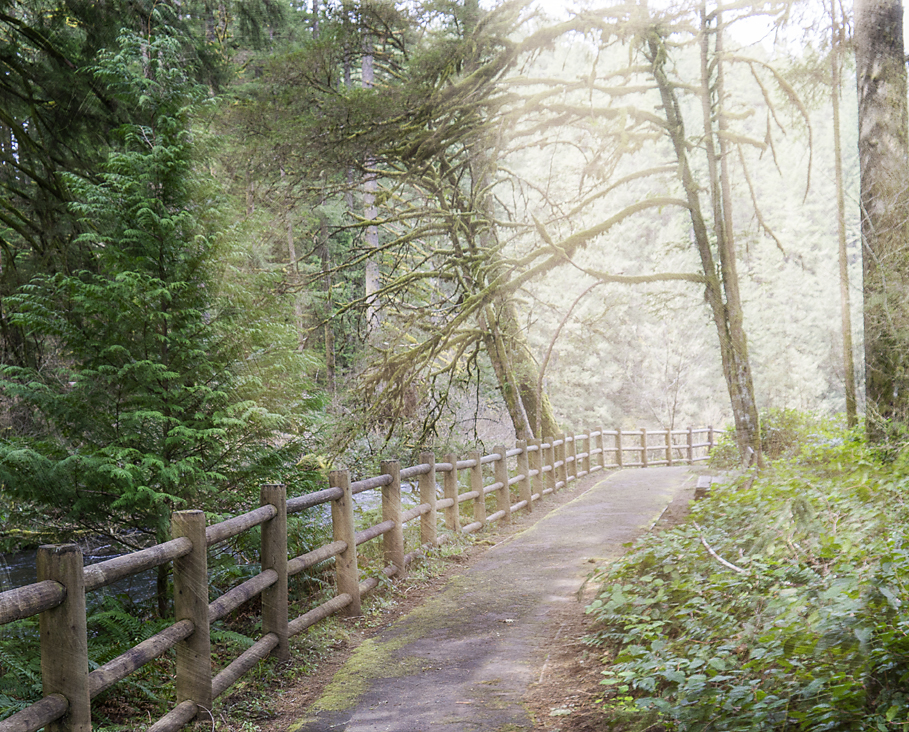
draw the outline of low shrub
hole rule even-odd
[[[689,522],[661,534],[647,536],[627,555],[602,573],[600,594],[588,608],[598,628],[590,641],[602,650],[604,663],[604,710],[626,719],[657,712],[664,723],[678,730],[909,730],[909,542],[905,534],[907,477],[883,470],[847,433],[838,440],[815,441],[801,464],[778,462],[747,488],[734,485],[714,491],[714,497],[695,506]]]
[[[838,419],[821,416],[792,409],[769,409],[760,414],[761,449],[765,461],[775,461],[781,459],[793,459],[817,445],[824,446],[830,442],[843,441],[858,442],[864,450],[863,441],[858,432],[846,432]],[[723,469],[739,467],[741,463],[737,446],[734,426],[727,426],[721,433],[710,456],[710,466]]]

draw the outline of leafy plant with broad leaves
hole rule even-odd
[[[800,462],[777,462],[750,485],[743,481],[715,491],[715,496],[695,506],[691,521],[666,532],[645,537],[628,555],[601,573],[601,593],[587,609],[597,623],[592,642],[604,652],[604,707],[616,716],[629,716],[618,701],[631,694],[635,704],[631,717],[654,713],[678,730],[900,730],[909,718],[909,538],[905,534],[907,477],[881,468],[851,434],[826,434],[803,440]]]

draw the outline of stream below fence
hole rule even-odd
[[[37,582],[36,562],[37,550],[33,549],[12,553],[0,553],[0,592]],[[149,601],[154,598],[156,591],[156,570],[149,570],[120,580],[98,593],[97,599],[101,600],[103,596],[124,597],[136,604]],[[105,553],[85,551],[84,558],[86,566],[122,555],[115,552]]]
[[[0,553],[0,592],[31,584],[37,581],[36,548],[14,552]],[[125,578],[94,594],[93,598],[98,604],[106,597],[121,597],[134,604],[142,604],[154,600],[157,589],[157,570],[149,570]],[[86,566],[120,556],[134,550],[118,551],[110,544],[89,543],[83,546],[83,558]],[[355,511],[363,513],[381,510],[381,495],[371,491],[354,496]],[[402,482],[402,498],[406,508],[420,503],[416,484]],[[315,510],[321,514],[316,520],[327,528],[331,527],[330,507],[326,503]],[[241,558],[237,557],[238,563],[247,564]]]

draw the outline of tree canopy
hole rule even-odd
[[[788,3],[686,3],[657,8],[628,2],[581,9],[553,22],[520,0],[485,9],[476,3],[234,4],[4,2],[0,4],[0,96],[0,335],[3,370],[2,480],[13,496],[65,505],[70,519],[99,527],[107,520],[162,536],[166,510],[198,496],[224,497],[223,485],[293,472],[320,453],[376,456],[383,448],[496,434],[546,437],[579,422],[638,424],[733,420],[743,461],[760,460],[760,408],[793,406],[836,411],[844,405],[850,347],[837,323],[832,219],[833,137],[818,88],[830,83],[830,24],[792,52],[745,40],[740,28],[759,18],[785,38],[796,14]],[[843,282],[857,265],[854,212],[842,219]],[[843,159],[845,201],[858,180],[849,154]],[[844,96],[844,122],[858,119]],[[55,494],[42,497],[41,479],[54,485]]]

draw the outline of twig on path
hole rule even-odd
[[[737,566],[719,556],[713,548],[709,544],[701,533],[700,540],[703,545],[707,550],[710,555],[724,566],[739,573],[748,574],[748,570]],[[694,526],[699,532],[702,532],[701,527],[694,521]]]

